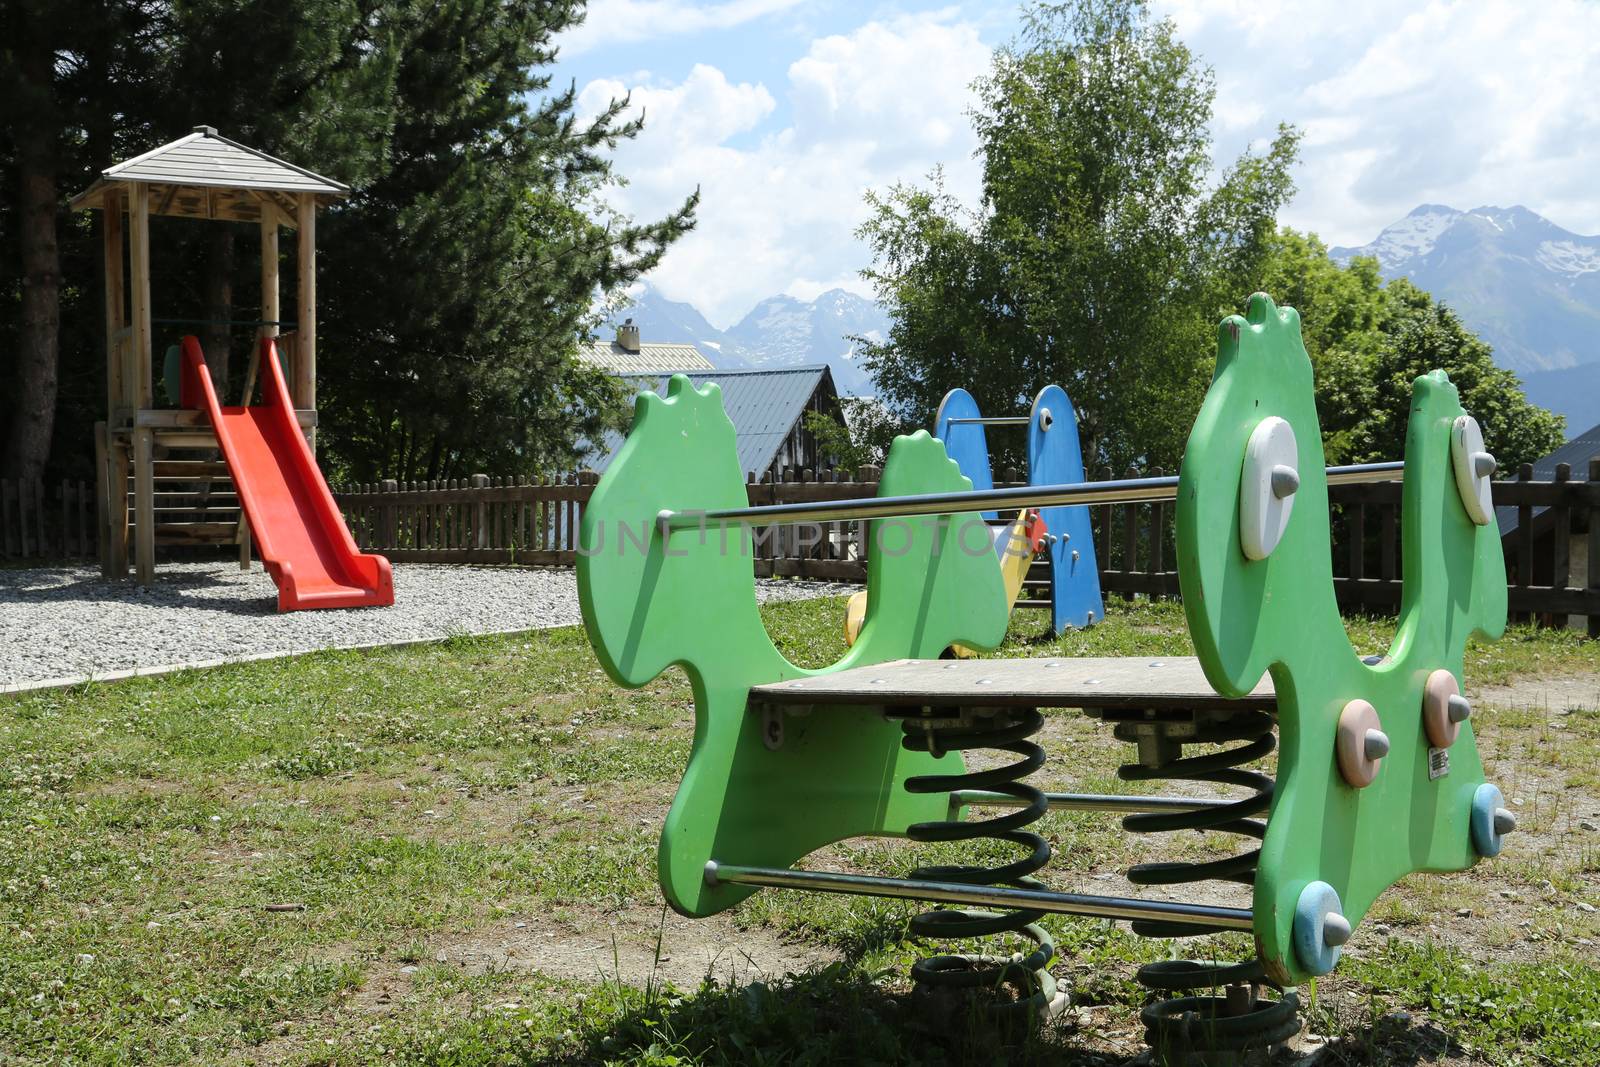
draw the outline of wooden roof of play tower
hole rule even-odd
[[[322,205],[350,195],[348,186],[218,135],[214,128],[199,125],[191,134],[107,169],[91,187],[72,200],[73,209],[103,208],[106,194],[124,183],[137,182],[150,186],[150,213],[161,215],[246,222],[260,221],[265,213],[276,216],[281,226],[295,226],[297,195],[312,194]]]

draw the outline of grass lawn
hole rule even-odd
[[[677,671],[634,693],[611,686],[576,628],[376,652],[334,653],[0,699],[0,1060],[26,1062],[546,1063],[984,1063],[1123,1064],[1142,1048],[1133,967],[1183,947],[1134,937],[1106,921],[1051,921],[1064,953],[1056,967],[1076,1005],[1034,1042],[1000,1052],[992,1035],[935,1033],[909,995],[904,969],[919,952],[901,937],[911,906],[765,890],[729,915],[692,923],[663,910],[654,875],[656,835],[687,753],[693,710],[687,683]],[[1335,974],[1301,993],[1325,1063],[1598,1064],[1600,1053],[1600,648],[1565,635],[1516,628],[1498,645],[1472,648],[1466,668],[1486,760],[1524,827],[1497,860],[1460,875],[1412,877],[1379,900]],[[1056,642],[1038,636],[1041,614],[1022,613],[1002,654],[1183,654],[1189,649],[1176,605],[1116,604],[1105,624]],[[1173,841],[1129,838],[1108,818],[1061,812],[1043,823],[1058,852],[1049,879],[1117,893],[1128,862],[1172,853]],[[1056,714],[1047,733],[1052,757],[1037,782],[1105,791],[1130,751],[1093,720]],[[762,614],[791,659],[818,665],[837,658],[842,600],[770,605]],[[906,870],[913,850],[892,842],[840,845],[828,859],[870,870]],[[1352,620],[1352,639],[1363,652],[1387,643],[1384,621]],[[1539,705],[1550,691],[1569,694],[1557,707]]]

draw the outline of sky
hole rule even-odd
[[[870,264],[870,251],[854,234],[868,214],[864,194],[901,182],[925,185],[937,167],[949,192],[976,206],[980,172],[968,112],[995,48],[1015,38],[1022,20],[1016,3],[843,0],[589,0],[587,21],[559,36],[555,85],[575,84],[582,117],[627,94],[645,117],[644,132],[615,151],[616,169],[628,183],[605,194],[612,207],[639,220],[660,218],[698,187],[703,195],[697,230],[673,246],[649,279],[665,296],[694,304],[716,327],[727,328],[765,297],[784,292],[806,301],[835,286],[871,296],[859,272]],[[1213,129],[1219,166],[1267,143],[1281,121],[1304,132],[1296,195],[1279,220],[1337,245],[1362,245],[1419,204],[1526,206],[1571,231],[1600,234],[1600,0],[1471,0],[1405,3],[1346,0],[1263,4],[1256,0],[1154,0],[1153,7],[1215,72],[1217,92]]]

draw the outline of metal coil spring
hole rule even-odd
[[[1210,754],[1176,758],[1157,767],[1125,763],[1117,772],[1122,780],[1142,781],[1174,779],[1248,787],[1257,792],[1229,805],[1171,813],[1148,813],[1125,816],[1122,826],[1130,832],[1147,833],[1194,830],[1234,833],[1260,840],[1265,836],[1266,823],[1251,816],[1264,814],[1271,805],[1275,780],[1263,773],[1240,769],[1240,765],[1265,757],[1276,748],[1272,717],[1265,712],[1251,711],[1223,722],[1197,726],[1184,742],[1212,744],[1247,741],[1245,745]],[[1261,850],[1254,850],[1212,861],[1145,863],[1129,868],[1127,878],[1137,885],[1173,885],[1209,880],[1225,880],[1253,885]],[[1209,932],[1208,928],[1173,922],[1151,921],[1133,923],[1134,932],[1150,937],[1180,937]],[[1130,724],[1118,724],[1115,735],[1125,740],[1135,740]]]
[[[1257,999],[1256,991],[1267,981],[1262,963],[1254,959],[1230,965],[1188,960],[1161,961],[1140,966],[1135,979],[1148,988],[1165,993],[1229,987],[1228,996],[1173,996],[1147,1006],[1141,1012],[1147,1039],[1161,1062],[1179,1063],[1192,1054],[1262,1049],[1291,1038],[1300,1028],[1297,996],[1292,990],[1275,1000]],[[1147,813],[1125,816],[1122,826],[1131,832],[1150,833],[1190,830],[1232,833],[1259,840],[1265,838],[1266,822],[1256,817],[1269,811],[1275,780],[1263,773],[1242,769],[1242,765],[1266,757],[1276,748],[1272,716],[1262,710],[1231,714],[1225,721],[1199,724],[1181,735],[1182,743],[1213,744],[1246,743],[1220,752],[1171,759],[1156,766],[1129,763],[1118,769],[1122,780],[1142,781],[1174,779],[1245,787],[1255,791],[1237,802],[1174,813]],[[1253,886],[1260,857],[1260,848],[1215,860],[1143,863],[1128,869],[1126,878],[1138,885],[1173,885],[1219,879]],[[1131,928],[1141,936],[1175,938],[1210,933],[1208,928],[1172,921],[1135,921]],[[1117,737],[1136,742],[1141,724],[1125,722],[1117,724]]]
[[[1022,758],[1002,767],[951,775],[925,775],[907,779],[906,790],[920,794],[947,794],[963,790],[987,790],[1016,798],[1022,806],[1003,815],[979,820],[926,822],[909,826],[906,836],[917,842],[957,842],[985,838],[1013,843],[1027,851],[1019,860],[996,868],[964,864],[920,867],[910,877],[971,884],[1045,888],[1033,875],[1050,861],[1051,849],[1044,837],[1023,828],[1043,817],[1049,807],[1042,791],[1021,781],[1045,764],[1045,750],[1028,739],[1043,727],[1044,718],[1036,709],[1002,709],[905,720],[903,747],[935,755],[984,749],[1012,752]],[[1056,1007],[1057,988],[1048,968],[1056,953],[1053,940],[1038,923],[1044,913],[1030,910],[999,912],[951,907],[922,913],[911,920],[910,931],[919,938],[954,940],[1013,933],[1034,943],[1029,953],[1003,957],[946,954],[919,960],[912,968],[913,981],[923,990],[969,990],[986,987],[1012,989],[1015,1000],[996,1000],[991,1009],[998,1013],[1047,1013]]]

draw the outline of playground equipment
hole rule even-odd
[[[631,436],[594,492],[584,517],[578,575],[585,626],[602,665],[619,684],[641,687],[670,665],[683,665],[696,693],[696,730],[690,760],[660,837],[659,879],[668,903],[686,916],[712,915],[766,886],[920,900],[945,905],[913,920],[912,933],[932,940],[1014,935],[1023,945],[1014,955],[934,955],[912,969],[922,990],[1000,988],[991,1011],[1037,1015],[1059,1008],[1065,997],[1048,970],[1056,949],[1038,919],[1055,913],[1131,921],[1136,934],[1181,938],[1234,929],[1254,934],[1254,957],[1235,963],[1168,961],[1141,968],[1139,979],[1168,997],[1144,1010],[1148,1038],[1174,1063],[1194,1048],[1236,1050],[1282,1042],[1298,1031],[1296,984],[1329,971],[1378,894],[1408,872],[1457,870],[1497,853],[1515,821],[1483,774],[1461,681],[1464,646],[1473,632],[1494,638],[1503,630],[1507,598],[1499,539],[1486,518],[1490,457],[1442,371],[1416,379],[1404,461],[1325,470],[1310,368],[1295,313],[1260,294],[1220,326],[1216,375],[1190,435],[1180,476],[975,491],[939,442],[922,431],[893,443],[876,499],[750,508],[717,391],[674,378],[666,397],[641,395]],[[981,510],[1176,499],[1178,570],[1196,659],[938,660],[950,643],[994,648],[1007,628],[1000,578]],[[867,617],[856,644],[833,667],[806,671],[775,650],[758,615],[745,533],[752,525],[871,519]],[[1138,864],[1126,873],[1134,886],[1173,887],[1213,879],[1250,886],[1248,901],[1229,905],[1055,891],[1044,882],[1052,850],[1031,826],[1051,809],[1124,813],[1128,832],[1212,831],[1261,840],[1260,848],[1212,860]],[[1350,648],[1333,598],[1326,485],[1402,476],[1405,583],[1397,635],[1386,655],[1364,660]],[[1244,789],[1244,796],[1049,794],[1025,781],[1046,759],[1034,736],[1048,708],[1082,708],[1137,748],[1120,777],[1141,781],[1179,779]],[[900,878],[795,868],[821,846],[862,835],[899,835],[921,842],[1006,841],[1021,853],[1009,864],[941,863]],[[1013,763],[969,772],[962,754],[984,748],[1016,755]],[[1277,779],[1244,766],[1271,753],[1281,740]],[[1198,743],[1223,749],[1185,755]]]
[[[190,335],[182,340],[183,377],[182,404],[205,411],[235,482],[242,510],[254,532],[261,560],[279,588],[278,611],[393,604],[393,586],[390,565],[384,556],[360,553],[315,462],[311,448],[297,424],[273,338],[260,338],[257,364],[261,368],[263,401],[260,406],[221,407],[198,340]]]
[[[1026,426],[1027,483],[1037,486],[1082,482],[1086,479],[1075,410],[1062,387],[1049,384],[1037,394],[1028,416],[982,417],[975,399],[965,389],[952,389],[943,399],[935,416],[934,433],[976,490],[991,490],[994,485],[987,435],[989,426]],[[1057,505],[1040,511],[1047,531],[1044,546],[1049,572],[1049,603],[1054,633],[1062,633],[1068,626],[1082,628],[1105,616],[1088,508],[1081,506]],[[995,521],[995,511],[984,511],[985,520]]]
[[[1029,508],[1020,512],[1014,520],[991,529],[995,537],[994,546],[1001,569],[1004,601],[1008,615],[1013,611],[1023,590],[1033,563],[1049,536],[1043,519],[1038,510]],[[847,599],[844,629],[846,645],[854,644],[864,623],[868,604],[868,593],[863,590],[853,594]],[[955,656],[968,657],[978,655],[977,651],[957,643],[950,648]]]
[[[157,545],[238,544],[241,568],[248,568],[253,537],[261,543],[263,561],[280,587],[279,610],[393,603],[388,564],[352,560],[354,548],[314,460],[316,412],[316,207],[349,195],[349,187],[219,136],[213,128],[200,126],[187,136],[115,166],[71,202],[74,208],[103,211],[107,365],[107,418],[95,427],[103,575],[126,577],[130,539],[139,584],[153,582]],[[153,214],[259,225],[261,253],[261,319],[215,325],[252,327],[262,343],[246,372],[241,408],[221,408],[207,372],[204,389],[173,353],[164,369],[169,402],[178,378],[195,388],[190,400],[205,407],[160,408],[156,405],[153,327],[179,321],[152,319],[148,225]],[[279,227],[297,230],[298,328],[279,320]],[[238,441],[247,423],[258,430],[252,444],[228,447],[225,423],[231,421]],[[261,408],[248,406],[259,372],[265,396]],[[267,350],[281,353],[286,367],[258,362]],[[183,502],[197,499],[203,510],[199,520],[182,519],[198,509]],[[231,506],[225,484],[230,480],[239,501]],[[226,468],[208,458],[220,446]]]
[[[1043,603],[1051,609],[1053,631],[1059,635],[1069,626],[1086,627],[1105,614],[1088,510],[1082,506],[1060,505],[1024,511],[1014,520],[1003,523],[992,508],[981,513],[986,523],[996,526],[995,548],[1001,562],[1008,613],[1017,606],[1036,557],[1042,548],[1048,571],[1049,596]],[[994,489],[986,426],[1027,426],[1028,484],[1035,486],[1083,482],[1085,477],[1075,411],[1062,388],[1051,384],[1038,393],[1028,416],[983,418],[973,397],[964,388],[948,391],[936,413],[933,433],[977,491]],[[846,644],[854,642],[865,618],[868,595],[864,590],[848,598],[845,626]],[[951,646],[957,655],[972,655],[973,651],[960,644]]]

